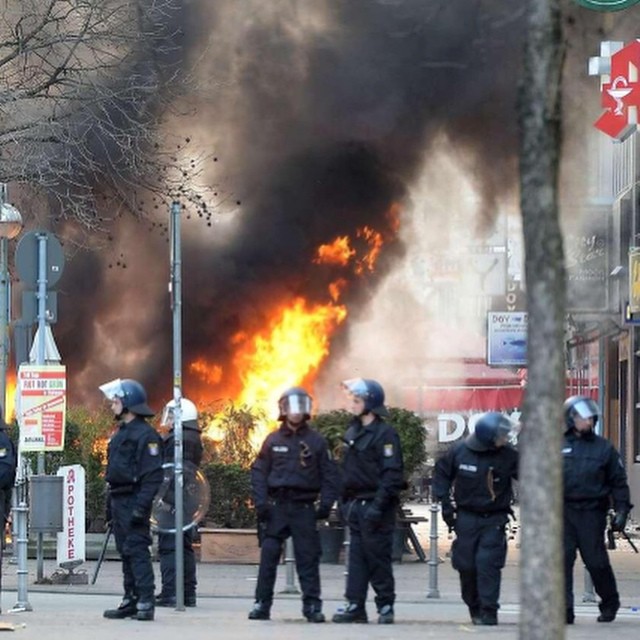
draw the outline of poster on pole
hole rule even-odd
[[[527,312],[488,312],[487,344],[487,362],[489,366],[510,367],[519,367],[523,368],[527,366]]]
[[[66,415],[66,369],[64,365],[43,365],[21,364],[18,373],[18,392],[17,413],[20,430],[20,451],[60,451],[64,449],[64,442]]]

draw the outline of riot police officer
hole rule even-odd
[[[374,590],[379,624],[394,623],[395,584],[392,567],[393,536],[400,491],[406,487],[401,446],[397,431],[383,419],[389,415],[384,405],[384,390],[376,380],[358,378],[345,381],[342,384],[350,399],[350,410],[354,415],[344,436],[345,445],[342,466],[343,477],[341,511],[343,519],[349,528],[350,540],[347,583],[345,596],[348,603],[333,616],[334,623],[364,623],[368,621],[365,604],[369,582]]]
[[[248,617],[253,620],[269,620],[277,568],[286,538],[292,536],[297,571],[302,592],[303,615],[309,622],[320,623],[326,621],[322,609],[319,565],[321,550],[316,520],[327,518],[338,493],[338,479],[337,470],[324,437],[307,424],[311,414],[312,399],[304,389],[294,386],[283,393],[278,400],[280,428],[267,436],[251,469],[251,480],[261,542],[261,557],[254,606]],[[313,505],[318,499],[318,509]]]
[[[106,475],[108,490],[107,518],[112,524],[117,548],[122,558],[124,597],[119,607],[104,611],[105,618],[122,618],[133,617],[139,620],[148,621],[154,619],[154,578],[149,549],[151,544],[150,527],[150,516],[153,498],[162,481],[162,444],[160,436],[144,419],[154,414],[147,404],[147,394],[139,382],[129,379],[116,379],[99,387],[110,402],[115,418],[120,421],[117,430],[109,441]]]
[[[456,537],[452,545],[452,565],[459,573],[462,597],[469,610],[473,624],[480,625],[496,625],[501,581],[501,571],[505,564],[507,549],[505,529],[511,509],[512,497],[512,480],[517,479],[518,467],[518,453],[508,442],[512,424],[509,419],[497,412],[489,412],[479,416],[474,433],[452,447],[436,463],[433,481],[434,496],[441,502],[443,518],[450,530],[455,530]]]
[[[611,526],[614,531],[623,531],[631,508],[630,493],[625,470],[619,454],[610,442],[594,432],[599,413],[596,403],[588,397],[574,396],[566,400],[564,406],[565,430],[563,448],[564,506],[563,512],[564,528],[565,588],[566,624],[574,624],[573,569],[578,549],[592,580],[595,590],[600,597],[598,622],[610,622],[614,620],[620,605],[616,582],[605,545],[605,533],[607,513],[611,505],[615,511]]]
[[[201,432],[198,425],[198,413],[195,404],[186,398],[181,398],[181,419],[183,430],[183,454],[184,464],[183,471],[185,475],[195,473],[201,462],[203,451]],[[158,547],[161,573],[162,589],[155,599],[157,607],[176,607],[176,574],[175,533],[158,532]],[[195,528],[192,527],[183,532],[184,564],[184,604],[188,607],[196,607],[196,561],[193,547]],[[172,496],[165,496],[165,500],[169,499],[173,502],[174,484],[173,480],[174,472],[173,464],[175,451],[174,418],[175,401],[171,400],[164,408],[161,425],[170,428],[169,433],[163,441],[163,457],[165,469],[165,481]]]
[[[0,409],[0,511],[0,522],[1,524],[0,531],[3,532],[11,511],[11,502],[12,492],[15,482],[17,463],[17,452],[14,444],[7,432],[7,426],[3,419]],[[4,545],[4,535],[0,544]]]

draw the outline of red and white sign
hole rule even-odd
[[[606,110],[595,123],[595,127],[615,139],[622,140],[634,129],[638,122],[638,106],[640,106],[640,84],[637,71],[640,67],[640,40],[635,40],[611,56],[610,82],[603,83],[601,91],[601,103]]]
[[[63,531],[57,534],[57,564],[64,568],[68,566],[75,566],[85,561],[85,469],[80,465],[61,466],[56,474],[63,477]]]
[[[22,364],[19,369],[18,378],[18,391],[17,414],[20,427],[20,451],[61,451],[64,447],[66,408],[66,368],[62,365],[38,365]]]

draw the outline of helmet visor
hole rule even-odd
[[[499,445],[505,444],[511,441],[513,436],[514,429],[514,425],[512,421],[505,416],[502,416],[496,428],[495,443]]]
[[[311,399],[308,395],[298,394],[293,394],[285,398],[283,404],[284,413],[289,416],[294,415],[311,415]]]
[[[122,384],[122,380],[118,378],[111,381],[103,384],[99,386],[100,390],[110,402],[116,398],[124,398],[125,394]]]
[[[586,398],[580,400],[573,405],[572,410],[581,418],[585,419],[598,416],[599,412],[597,404],[591,399]]]
[[[366,382],[361,378],[356,378],[354,379],[350,379],[342,382],[342,386],[344,390],[349,394],[347,395],[363,398],[367,397],[369,391]]]

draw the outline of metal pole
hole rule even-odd
[[[45,365],[46,325],[47,272],[46,266],[47,264],[47,243],[48,237],[46,233],[38,234],[38,289],[37,293],[38,307],[38,334],[37,357],[37,365]],[[43,582],[44,573],[43,532],[37,532],[37,583]],[[37,472],[40,476],[45,474],[45,456],[44,451],[39,451],[37,458]]]
[[[438,550],[438,517],[439,507],[437,501],[432,501],[430,508],[431,517],[430,536],[429,558],[428,562],[429,570],[429,586],[426,598],[440,598],[440,594],[438,588],[438,567],[439,563]]]
[[[27,563],[27,547],[28,543],[27,520],[28,509],[27,502],[27,476],[24,461],[19,452],[18,469],[18,475],[16,484],[17,504],[15,508],[17,524],[16,527],[17,531],[16,542],[17,549],[18,567],[16,572],[17,578],[17,601],[11,611],[12,612],[32,611],[32,607],[28,600],[27,585],[28,574]]]
[[[285,550],[286,580],[286,585],[282,593],[300,593],[295,584],[294,575],[295,562],[293,541],[291,537],[286,539]]]
[[[182,331],[181,314],[182,309],[181,276],[181,235],[180,218],[181,208],[179,202],[173,202],[171,208],[171,285],[173,320],[173,364],[174,368],[173,387],[175,404],[173,429],[174,433],[175,538],[175,550],[176,610],[184,611],[184,565],[183,496],[184,486],[183,463],[183,435],[181,402],[182,396],[182,375],[181,352]]]

